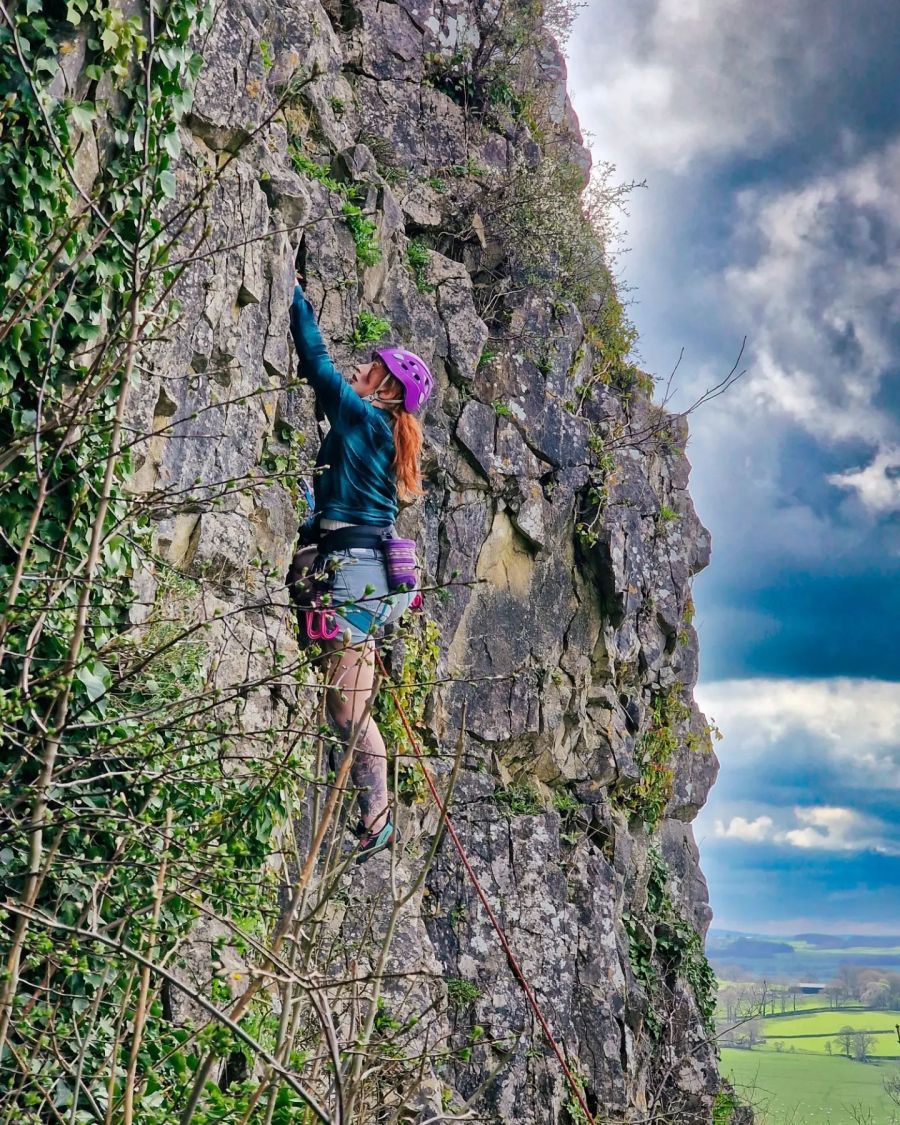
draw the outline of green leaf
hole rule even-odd
[[[54,58],[41,58],[34,65],[35,74],[43,72],[47,73],[52,77],[59,71],[59,62]],[[29,5],[36,1],[34,0],[29,0]],[[36,0],[39,4],[41,0]]]
[[[162,144],[167,153],[174,159],[180,155],[181,149],[181,139],[177,129],[167,134],[162,138]]]
[[[92,667],[84,666],[78,669],[76,675],[85,687],[89,698],[93,702],[105,694],[111,683],[111,676],[109,670],[99,661],[95,661]]]
[[[159,177],[160,188],[164,196],[171,198],[175,196],[176,190],[176,179],[174,174],[169,171],[163,171]]]
[[[96,117],[96,111],[94,105],[89,102],[85,102],[72,107],[71,114],[72,120],[80,130],[85,131],[89,128]]]

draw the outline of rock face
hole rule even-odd
[[[296,262],[339,366],[351,363],[367,313],[380,317],[434,368],[438,387],[425,415],[427,496],[401,516],[421,546],[431,616],[440,626],[441,658],[428,716],[435,749],[465,751],[453,802],[460,838],[599,1121],[710,1122],[719,1079],[688,962],[663,949],[653,871],[665,871],[665,910],[702,936],[711,916],[690,824],[718,769],[704,720],[691,700],[699,660],[691,618],[690,578],[709,561],[709,541],[688,496],[683,426],[659,416],[638,390],[622,394],[600,381],[584,396],[599,349],[584,309],[532,278],[521,285],[502,280],[509,251],[491,232],[493,186],[514,167],[534,167],[551,152],[582,179],[589,163],[565,89],[565,68],[552,43],[539,34],[516,60],[516,91],[503,86],[498,61],[511,49],[495,30],[515,14],[498,0],[222,0],[202,49],[205,61],[182,142],[180,198],[218,169],[202,221],[181,242],[197,259],[181,283],[182,320],[132,402],[133,423],[160,436],[141,450],[133,488],[173,498],[190,492],[192,504],[160,503],[157,545],[174,566],[214,582],[226,616],[267,573],[275,590],[293,549],[298,514],[291,489],[267,472],[290,430],[312,453],[319,435],[306,389],[288,389],[295,363],[286,327]],[[546,1046],[454,850],[445,838],[423,886],[403,910],[391,956],[396,971],[428,974],[430,992],[407,994],[405,1010],[433,1003],[428,1025],[454,1049],[423,1093],[421,1121],[474,1097],[479,1119],[523,1123],[574,1122],[584,1118]],[[291,648],[276,606],[246,619],[240,653],[223,642],[223,662]],[[406,837],[434,833],[437,818],[426,803],[400,811]],[[387,875],[380,859],[354,874],[354,886],[377,899]],[[280,700],[266,693],[247,722],[257,729],[277,724]],[[446,981],[468,981],[469,991],[448,1006]],[[599,498],[597,434],[606,440]]]

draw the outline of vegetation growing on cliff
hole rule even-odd
[[[211,212],[247,137],[176,166],[199,60],[189,36],[207,29],[208,11],[189,0],[176,0],[153,20],[127,17],[101,0],[77,0],[51,20],[26,3],[2,30],[0,165],[9,190],[0,199],[11,242],[0,268],[0,412],[2,632],[0,802],[4,812],[0,878],[13,892],[0,917],[9,946],[0,999],[0,1064],[9,1095],[0,1124],[71,1121],[282,1123],[329,1119],[324,1101],[361,1120],[399,1119],[423,1093],[431,1066],[479,1093],[518,1050],[517,1036],[475,1025],[463,1035],[433,1034],[435,1013],[477,1005],[484,992],[467,977],[441,977],[429,967],[393,972],[396,934],[411,948],[423,933],[410,922],[440,841],[440,831],[415,834],[403,866],[391,863],[376,896],[366,898],[342,851],[341,764],[329,761],[335,738],[312,703],[311,659],[290,657],[269,572],[229,551],[248,510],[265,535],[281,534],[260,491],[284,481],[294,500],[311,453],[279,413],[294,381],[278,379],[267,349],[278,328],[260,333],[253,361],[265,371],[260,387],[241,395],[227,387],[233,351],[186,340],[178,377],[209,392],[209,403],[186,410],[156,369],[157,356],[181,334],[177,293],[185,264],[209,261],[212,276],[236,249],[249,276],[252,245],[210,240]],[[582,304],[595,365],[575,395],[578,410],[600,384],[626,390],[633,336],[610,279],[600,231],[583,208],[576,166],[547,160],[533,181],[518,163],[503,188],[495,228],[510,247],[504,275],[514,286],[551,296],[560,319],[569,300]],[[247,401],[269,424],[244,475],[216,462],[217,475],[141,491],[131,479],[152,442],[217,410],[245,425]],[[361,347],[383,338],[389,321],[354,301],[385,252],[364,196],[303,148],[299,131],[283,155],[284,167],[317,184],[351,249],[344,340]],[[425,619],[412,629],[395,673],[400,700],[418,731],[438,669],[439,627]],[[499,48],[486,78],[484,114],[540,135],[543,109],[502,67]],[[396,748],[400,795],[415,803],[422,783],[403,755],[405,729],[389,696],[381,696],[378,713]],[[688,977],[696,972],[689,940],[661,907],[655,946]],[[416,289],[432,316],[431,242],[400,239]],[[255,104],[282,61],[276,40],[260,40],[247,65],[261,68],[241,92]],[[492,801],[510,820],[541,810],[533,790],[524,784],[497,791]],[[424,181],[443,198],[450,179],[472,178],[490,196],[491,179],[472,159]],[[648,750],[658,766],[634,812],[660,815],[665,762]],[[242,275],[222,302],[233,321],[260,300]],[[133,431],[129,399],[151,385],[152,434]],[[223,508],[221,555],[197,554],[207,517]],[[498,39],[524,59],[532,42],[514,20]],[[511,397],[492,399],[496,424],[519,418]],[[267,122],[298,105],[290,78]],[[84,46],[86,83],[59,69]],[[580,802],[559,789],[555,809],[571,819]],[[458,937],[479,921],[462,907],[452,919]],[[542,379],[554,375],[554,359],[546,348],[534,360]],[[591,1093],[586,1075],[568,1102],[570,1116]],[[323,104],[339,117],[351,113],[349,102],[333,94]],[[259,169],[241,202],[272,184]],[[452,791],[454,763],[437,760],[443,786]],[[213,426],[184,439],[221,442]],[[515,678],[491,671],[468,686]],[[564,21],[572,6],[559,2],[552,10]]]
[[[652,847],[648,856],[648,877],[645,908],[642,912],[625,914],[625,928],[628,936],[631,967],[647,996],[646,1022],[654,1038],[660,1040],[677,1003],[676,984],[680,978],[691,987],[709,1035],[713,1033],[717,990],[715,975],[704,954],[702,939],[690,922],[675,907],[669,893],[669,874],[662,855]]]
[[[250,955],[270,928],[277,877],[269,862],[273,831],[284,819],[296,780],[309,775],[309,759],[300,745],[280,760],[235,760],[229,701],[215,684],[209,624],[193,616],[194,585],[150,556],[146,508],[126,491],[135,442],[125,425],[129,392],[179,312],[170,296],[181,272],[171,261],[173,245],[203,205],[203,194],[179,202],[173,161],[180,151],[179,128],[201,60],[188,41],[209,19],[205,7],[190,0],[176,0],[148,26],[113,7],[75,0],[64,19],[50,20],[32,5],[17,9],[0,30],[4,103],[0,161],[6,191],[1,202],[9,238],[2,264],[0,427],[4,443],[0,561],[5,603],[0,623],[3,838],[0,879],[11,895],[0,917],[7,940],[0,998],[0,1055],[3,1122],[113,1120],[155,1122],[220,1120],[226,1096],[200,1082],[204,1057],[256,1056],[277,1028],[257,1010],[240,1028],[213,1022],[192,1032],[164,1017],[163,990],[179,963],[181,945],[216,902],[235,955]],[[83,32],[87,43],[86,77],[116,93],[104,104],[64,97],[63,47]],[[154,606],[138,607],[132,579],[151,565],[159,577]],[[227,1002],[242,973],[213,982],[212,1004]],[[103,169],[85,164],[84,155],[98,141],[104,153]],[[284,1086],[282,1104],[304,1104],[293,1078]],[[143,625],[129,629],[129,616],[140,608]],[[212,1001],[189,987],[201,1009]]]

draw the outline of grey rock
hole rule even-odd
[[[718,1079],[694,994],[680,976],[656,994],[634,972],[628,932],[654,939],[646,892],[654,846],[666,862],[672,903],[702,935],[710,921],[708,898],[690,825],[718,770],[702,716],[693,704],[673,758],[672,796],[652,840],[620,803],[643,779],[635,753],[651,723],[654,693],[676,685],[688,701],[699,670],[697,636],[686,616],[691,576],[708,563],[711,543],[690,502],[684,420],[664,418],[637,394],[627,403],[614,387],[597,384],[583,403],[576,391],[592,377],[589,313],[530,288],[520,293],[480,272],[486,202],[478,177],[456,174],[471,161],[501,171],[514,159],[541,160],[541,146],[514,123],[479,117],[424,80],[427,68],[487,49],[498,6],[473,0],[285,0],[224,0],[211,32],[177,171],[180,203],[232,153],[183,243],[201,249],[178,285],[184,312],[177,329],[152,349],[153,365],[132,397],[128,422],[144,436],[135,449],[133,491],[149,499],[157,547],[170,564],[204,578],[202,608],[228,620],[210,639],[211,681],[237,699],[229,716],[242,732],[237,758],[260,752],[252,732],[285,730],[294,707],[312,709],[318,693],[293,677],[272,678],[275,652],[288,665],[297,658],[281,580],[297,534],[296,484],[270,469],[288,426],[305,444],[290,472],[307,475],[320,434],[309,389],[292,385],[296,364],[286,325],[296,260],[339,369],[359,360],[350,343],[362,310],[388,319],[392,338],[411,347],[433,366],[438,388],[425,413],[427,496],[404,512],[400,527],[419,541],[427,594],[427,611],[439,627],[442,658],[426,716],[440,784],[460,738],[465,756],[452,807],[463,844],[565,1053],[576,1064],[598,1119],[636,1123],[659,1109],[680,1122],[709,1122]],[[470,980],[480,991],[466,1018],[484,1029],[484,1041],[427,1074],[414,1106],[421,1119],[442,1112],[442,1087],[488,1120],[564,1125],[569,1093],[448,838],[443,838],[435,865],[399,915],[388,968],[410,984],[385,983],[386,1002],[426,1013],[410,1049],[441,1041],[462,1047],[463,1021],[446,999],[448,979]],[[564,62],[555,47],[541,39],[521,65],[548,105],[553,142],[587,174],[589,162],[566,91]],[[370,916],[382,928],[392,880],[387,856],[352,871],[347,898],[324,923],[332,940],[358,950]],[[288,157],[289,142],[326,166],[358,199],[380,245],[381,261],[363,268],[342,210],[347,196],[294,169]],[[400,887],[413,888],[418,862],[438,827],[434,809],[417,804],[400,812],[409,850],[395,865]],[[211,937],[200,929],[185,951],[184,970],[199,987],[209,987]],[[433,246],[421,292],[405,258],[413,234]],[[507,815],[501,790],[530,785],[540,812]],[[611,460],[601,506],[588,495],[599,473],[591,444],[606,439]],[[310,79],[287,112],[275,112],[279,90],[293,73]],[[649,1013],[661,1007],[671,1029],[664,1047],[651,1036]],[[665,423],[666,443],[621,438]],[[593,519],[596,543],[576,542],[576,523]],[[144,601],[153,598],[153,575],[136,578]],[[173,1000],[173,1018],[203,1018]],[[502,276],[506,252],[499,246],[490,265]],[[427,182],[435,175],[453,183],[445,194]],[[273,67],[264,66],[260,41],[269,42]],[[490,337],[494,360],[479,362]],[[504,1049],[511,1057],[489,1081]]]

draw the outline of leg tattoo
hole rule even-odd
[[[361,818],[366,828],[382,827],[388,812],[387,764],[380,737],[376,740],[371,729],[375,725],[369,717],[366,722],[366,726],[356,737],[354,758],[351,768],[351,779],[357,791],[357,801]],[[346,748],[352,739],[354,723],[352,719],[343,719],[335,715],[329,706],[328,713],[330,722]],[[338,755],[335,767],[339,770],[343,755]]]

